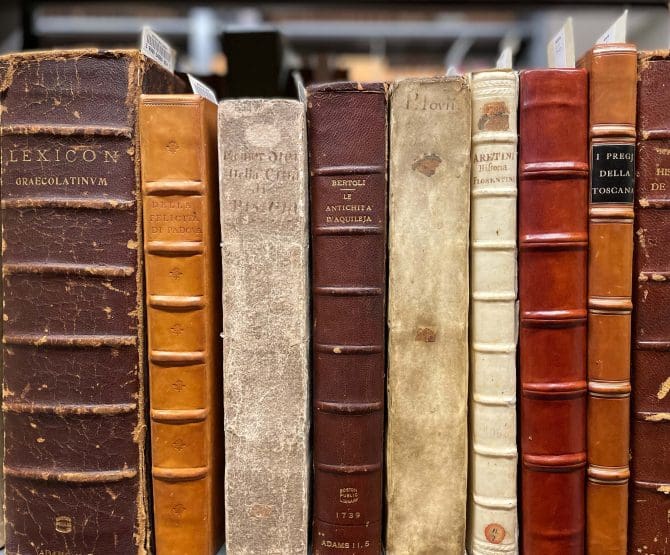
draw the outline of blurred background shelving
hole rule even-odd
[[[179,69],[203,75],[209,74],[224,75],[227,71],[227,59],[221,50],[226,34],[246,29],[273,29],[279,32],[283,55],[292,67],[308,68],[316,80],[334,75],[358,80],[391,79],[403,76],[443,73],[449,65],[465,71],[493,65],[503,46],[511,46],[515,53],[515,67],[540,67],[546,62],[546,42],[569,14],[574,16],[576,50],[578,54],[586,50],[620,13],[623,7],[629,7],[628,37],[642,49],[668,47],[670,32],[667,3],[653,0],[626,3],[598,1],[564,3],[556,1],[533,2],[449,1],[386,1],[372,0],[318,3],[312,2],[198,2],[67,2],[47,0],[18,1],[4,0],[0,8],[0,51],[87,45],[107,47],[136,45],[142,25],[148,24],[180,51]]]

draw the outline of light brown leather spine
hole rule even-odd
[[[630,355],[633,234],[633,206],[636,99],[636,47],[629,44],[604,44],[595,46],[585,57],[584,64],[589,73],[590,101],[591,184],[589,210],[588,347],[588,378],[587,445],[588,467],[587,494],[587,551],[589,555],[626,554],[629,467]]]
[[[195,95],[144,95],[140,107],[140,123],[142,158],[142,182],[149,352],[152,466],[156,547],[160,555],[209,555],[217,552],[223,537],[222,380],[220,334],[221,330],[220,271],[217,182],[216,105]]]

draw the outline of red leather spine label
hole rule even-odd
[[[382,473],[384,410],[387,176],[387,98],[385,85],[379,84],[339,83],[308,88],[308,124],[311,207],[313,323],[313,434],[314,496],[312,541],[314,554],[377,554],[381,552]]]
[[[670,51],[640,53],[638,64],[638,132],[634,235],[634,275],[637,282],[634,288],[632,397],[633,411],[631,435],[631,486],[629,510],[629,553],[670,554],[670,249],[668,241],[670,234]]]
[[[578,555],[584,552],[584,522],[586,374],[586,299],[588,170],[587,139],[587,80],[585,71],[578,68],[522,71],[520,79],[519,256],[519,291],[521,322],[519,343],[521,383],[522,523],[524,553],[546,555]]]

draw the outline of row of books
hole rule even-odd
[[[8,554],[105,553],[212,554],[225,542],[228,554],[308,553],[320,554],[517,553],[545,555],[670,552],[670,429],[670,332],[670,254],[664,239],[670,224],[666,179],[670,170],[670,51],[638,53],[632,44],[595,45],[576,68],[480,71],[470,75],[401,80],[395,84],[342,82],[311,86],[296,99],[230,99],[217,104],[187,91],[184,81],[135,50],[87,50],[20,53],[0,58],[0,147],[2,155],[3,331],[6,527]]]

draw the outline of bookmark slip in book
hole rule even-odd
[[[174,73],[176,62],[176,51],[164,40],[149,27],[145,25],[142,30],[141,41],[141,52],[148,57],[152,59],[169,71]]]
[[[513,52],[512,47],[505,47],[500,54],[500,55],[496,62],[496,69],[512,69],[513,65]]]
[[[627,21],[628,10],[624,10],[623,14],[618,18],[596,42],[596,44],[626,43]]]
[[[548,66],[551,68],[575,68],[575,56],[574,39],[573,22],[572,17],[568,17],[560,30],[549,42],[547,46]]]
[[[212,89],[190,74],[187,74],[188,79],[193,93],[198,95],[207,100],[215,104],[218,104],[217,98],[215,93]]]

